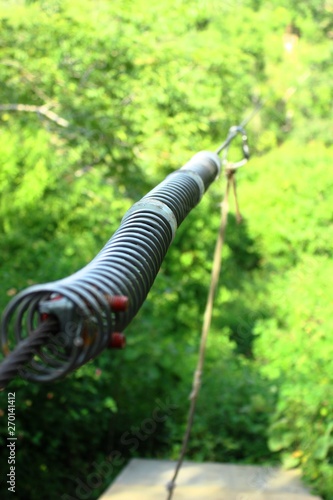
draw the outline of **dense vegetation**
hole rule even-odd
[[[0,306],[2,311],[12,295],[32,283],[50,281],[69,274],[86,264],[112,235],[127,208],[199,149],[215,149],[232,125],[242,120],[260,100],[266,104],[247,127],[253,152],[252,162],[238,174],[238,187],[244,221],[239,226],[231,215],[224,260],[224,271],[216,302],[203,386],[188,455],[191,460],[265,464],[282,463],[287,467],[301,467],[306,481],[326,500],[333,499],[333,345],[332,338],[333,254],[332,163],[333,1],[187,0],[151,2],[123,0],[8,0],[0,2],[0,249]],[[181,226],[144,307],[128,330],[128,347],[123,352],[107,352],[65,380],[54,384],[37,385],[18,379],[8,387],[16,391],[17,457],[17,497],[21,499],[97,498],[130,456],[178,457],[207,289],[224,179],[219,180]],[[0,395],[1,470],[7,470],[7,391]],[[101,466],[110,452],[116,452],[109,471]],[[156,408],[167,416],[149,427]],[[11,498],[2,475],[1,498]],[[11,105],[25,105],[16,111]]]

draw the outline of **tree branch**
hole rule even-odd
[[[56,123],[62,127],[69,127],[69,122],[52,111],[48,109],[47,105],[38,106],[34,105],[20,104],[0,104],[0,111],[15,111],[32,112],[43,115],[48,119]]]

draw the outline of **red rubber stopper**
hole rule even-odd
[[[111,334],[109,344],[109,348],[116,349],[123,349],[126,345],[126,338],[124,334],[122,333],[115,332]]]
[[[108,296],[107,299],[111,308],[114,312],[123,312],[127,310],[128,309],[129,301],[127,296]]]

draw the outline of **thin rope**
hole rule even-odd
[[[237,189],[236,177],[234,174],[235,171],[231,170],[227,170],[227,176],[229,172],[232,172],[231,181],[232,186],[233,190],[235,206],[236,220],[239,225],[242,221],[242,217],[239,206],[239,202],[238,198]]]
[[[237,219],[240,223],[241,218],[237,196],[235,180],[235,171],[230,168],[226,170],[227,182],[224,197],[221,205],[220,224],[214,252],[213,264],[210,285],[205,309],[200,343],[198,360],[195,372],[193,378],[192,391],[190,395],[190,406],[188,414],[187,425],[183,439],[182,446],[172,479],[167,485],[168,495],[167,500],[171,500],[176,484],[176,480],[184,459],[187,449],[194,418],[197,400],[200,388],[205,356],[206,345],[212,318],[214,300],[218,284],[222,263],[222,252],[225,240],[225,236],[228,219],[230,189],[232,187],[235,200]]]

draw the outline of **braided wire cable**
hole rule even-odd
[[[58,328],[58,321],[54,318],[50,318],[46,321],[41,323],[27,338],[20,342],[14,350],[8,354],[8,355],[1,364],[0,375],[0,389],[4,389],[7,385],[23,368],[30,361],[43,345],[49,341]]]

